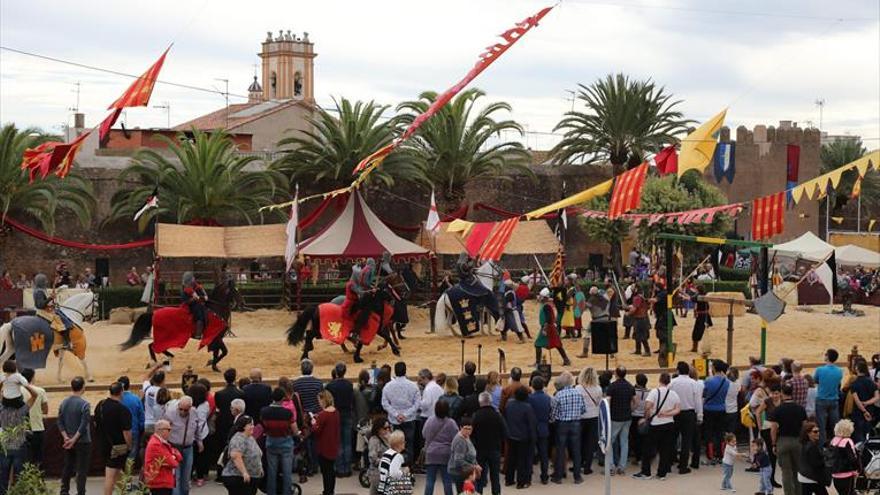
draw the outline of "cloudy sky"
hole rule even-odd
[[[615,71],[656,80],[683,101],[681,108],[689,118],[703,120],[729,105],[728,126],[774,124],[781,119],[819,126],[818,98],[825,99],[823,129],[830,133],[862,135],[869,150],[880,147],[880,3],[876,0],[798,0],[725,2],[678,0],[564,0],[543,22],[472,83],[486,91],[492,100],[505,100],[513,105],[513,117],[528,128],[527,145],[541,150],[553,144],[552,127],[572,105],[568,91]],[[550,2],[518,0],[369,1],[324,0],[320,2],[161,0],[147,2],[4,0],[0,5],[0,44],[5,47],[127,73],[142,73],[170,42],[174,43],[162,73],[163,80],[222,91],[228,78],[230,94],[246,95],[266,30],[308,32],[317,52],[315,93],[319,103],[328,106],[336,95],[394,105],[427,89],[442,90],[462,77],[497,34]],[[91,126],[99,121],[107,105],[131,83],[129,78],[22,55],[5,49],[0,52],[0,121],[55,130],[70,120],[76,102],[75,83],[80,82],[80,107]],[[152,105],[169,105],[172,126],[224,105],[222,95],[159,84],[153,94]],[[167,111],[161,108],[130,109],[125,117],[129,126],[158,127],[166,125]]]

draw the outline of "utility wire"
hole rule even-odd
[[[577,4],[607,6],[627,8],[668,10],[709,14],[718,15],[730,15],[775,18],[786,18],[825,21],[856,22],[876,21],[876,18],[854,17],[816,16],[790,13],[756,12],[729,10],[708,9],[667,5],[653,5],[638,3],[632,3],[586,0],[566,0],[569,2]]]

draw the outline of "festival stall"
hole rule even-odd
[[[787,299],[787,303],[803,305],[830,304],[834,289],[835,270],[833,263],[835,250],[833,245],[827,243],[811,232],[807,232],[801,236],[791,241],[775,245],[772,249],[776,267],[784,281],[781,291],[783,293],[787,292],[789,286],[806,273],[807,279],[798,285],[796,291],[792,291]],[[811,267],[825,261],[817,270],[810,271]]]
[[[848,245],[834,248],[836,260],[838,265],[844,267],[854,267],[861,266],[867,269],[872,269],[880,267],[880,253],[875,252],[856,245],[848,244]]]

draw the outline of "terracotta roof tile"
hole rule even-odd
[[[202,116],[175,126],[174,130],[186,131],[194,127],[200,130],[211,130],[223,128],[227,130],[233,130],[238,127],[289,107],[302,104],[311,110],[312,105],[304,100],[272,100],[254,103],[233,104]]]

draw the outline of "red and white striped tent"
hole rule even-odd
[[[377,217],[368,207],[359,193],[355,191],[350,196],[344,209],[337,218],[316,235],[299,243],[299,251],[305,258],[330,261],[340,261],[353,260],[370,257],[378,258],[387,250],[395,260],[412,260],[431,257],[431,252],[423,247],[398,236]]]

